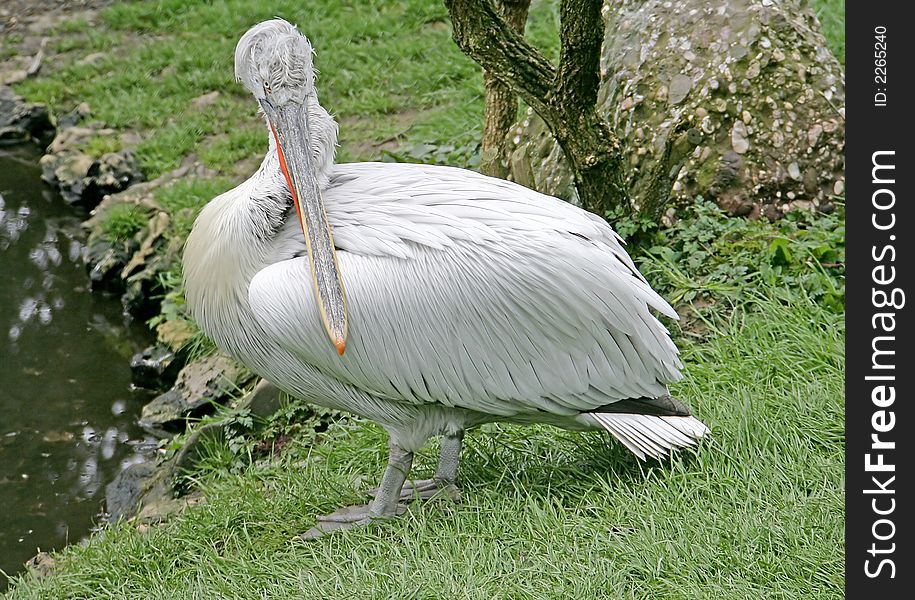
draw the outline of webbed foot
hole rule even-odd
[[[435,478],[415,480],[409,480],[405,482],[400,494],[400,502],[405,503],[420,500],[428,500],[438,497],[446,497],[455,502],[460,502],[462,498],[462,494],[459,488],[453,483]],[[377,494],[378,488],[374,488],[367,492],[368,496],[373,498]]]
[[[316,525],[301,535],[296,538],[306,541],[314,539],[339,530],[344,530],[367,525],[375,521],[383,520],[395,517],[404,513],[408,507],[402,504],[397,504],[391,515],[379,515],[372,511],[370,505],[358,505],[340,508],[332,513],[318,517]]]

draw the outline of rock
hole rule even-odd
[[[162,233],[168,222],[168,217],[156,202],[154,196],[157,189],[171,181],[185,177],[205,177],[211,174],[192,161],[152,181],[135,184],[123,191],[105,196],[92,211],[90,217],[82,225],[89,233],[83,257],[94,289],[103,289],[122,294],[122,303],[128,312],[138,318],[147,318],[157,314],[160,300],[158,296],[158,278],[160,273],[171,269],[180,258],[182,239],[165,239]],[[104,225],[110,212],[123,205],[135,206],[150,216],[151,224],[131,240],[114,243],[105,236]]]
[[[143,407],[139,423],[141,427],[155,434],[160,435],[170,430],[181,430],[187,417],[198,417],[210,411],[217,404],[226,404],[239,390],[252,381],[253,376],[231,358],[222,354],[217,354],[189,364],[181,370],[173,387]]]
[[[668,102],[673,105],[680,104],[687,96],[692,88],[693,82],[691,78],[685,75],[679,74],[673,77],[670,84],[668,94]]]
[[[224,433],[223,423],[213,422],[203,425],[198,425],[184,443],[174,458],[175,468],[177,472],[190,470],[201,459],[201,451],[205,446],[201,443],[206,440],[218,440]],[[237,410],[247,410],[251,416],[265,420],[274,414],[280,407],[282,392],[272,384],[264,380],[260,380],[255,387],[237,402],[233,408]]]
[[[84,205],[95,206],[100,202],[103,196],[125,190],[133,184],[144,180],[138,164],[132,152],[125,150],[105,154],[92,163],[88,171],[84,190],[82,197]]]
[[[154,488],[162,486],[163,475],[170,475],[157,468],[156,461],[152,460],[132,465],[120,472],[116,478],[106,486],[106,510],[110,521],[129,518],[134,515],[138,507],[140,499]],[[172,496],[170,481],[167,486],[169,496]]]
[[[122,271],[122,277],[128,277],[140,267],[146,264],[148,258],[152,255],[157,243],[166,231],[170,222],[170,218],[167,212],[161,211],[149,219],[146,235],[141,242],[139,248],[133,255]]]
[[[48,147],[46,155],[61,155],[68,152],[80,152],[82,146],[86,144],[90,138],[100,136],[108,136],[113,134],[115,130],[93,126],[80,126],[76,124],[84,118],[83,113],[77,107],[60,120],[61,125],[56,136]],[[63,125],[72,121],[73,125]]]
[[[135,258],[143,253],[142,246],[136,251],[122,271],[122,278],[126,276],[124,292],[121,297],[122,304],[127,312],[138,318],[146,320],[156,315],[159,311],[159,301],[154,299],[159,289],[159,274],[170,270],[180,259],[181,250],[183,245],[183,239],[158,237],[154,240],[155,247],[148,260],[144,259],[138,264]]]
[[[771,221],[775,221],[781,218],[783,214],[776,205],[772,204],[767,204],[762,207],[762,213],[765,217]]]
[[[156,498],[142,499],[140,510],[135,519],[141,526],[160,523],[182,512],[187,508],[201,504],[205,502],[205,498],[202,492],[194,491],[184,496],[176,497],[170,497],[164,496]]]
[[[10,85],[21,82],[28,78],[28,74],[26,69],[15,69],[13,70],[5,71],[0,78],[0,85]]]
[[[60,119],[60,129],[48,146],[47,153],[41,158],[42,178],[49,184],[56,187],[68,203],[93,209],[105,195],[117,193],[138,182],[143,180],[137,161],[129,150],[107,153],[95,159],[85,151],[91,139],[116,135],[116,131],[97,124],[79,125],[92,111],[87,103],[80,103],[75,109]]]
[[[57,188],[64,200],[68,203],[74,205],[82,204],[88,173],[94,162],[92,158],[86,154],[75,152],[68,152],[60,155],[46,154],[39,160],[42,168],[42,179]]]
[[[91,114],[91,110],[89,104],[85,102],[81,102],[78,106],[65,115],[58,119],[58,130],[65,130],[75,126],[81,121]],[[113,132],[113,130],[105,130],[109,131]],[[100,130],[97,134],[101,134]],[[56,152],[60,150],[52,150]]]
[[[112,292],[122,292],[124,288],[124,280],[120,276],[124,266],[133,252],[129,244],[114,244],[98,232],[93,232],[84,248],[83,261],[87,268],[90,280],[90,284],[93,290],[104,290]]]
[[[42,167],[42,179],[56,187],[66,202],[73,205],[79,205],[90,209],[96,206],[105,195],[116,193],[143,179],[136,160],[130,151],[108,153],[97,159],[73,148],[75,141],[95,133],[94,130],[72,127],[61,133],[51,144],[49,153],[44,155],[39,162]]]
[[[743,121],[735,121],[731,130],[731,145],[734,152],[738,154],[745,154],[749,149],[750,145],[747,136],[747,128]]]
[[[821,135],[823,134],[824,130],[823,126],[818,123],[816,123],[809,129],[807,135],[808,139],[808,143],[811,148],[815,147],[817,144]]]
[[[204,498],[201,492],[197,491],[182,497],[176,497],[175,484],[177,472],[175,457],[168,460],[151,460],[132,465],[120,473],[106,488],[106,507],[108,521],[130,520],[141,525],[161,522],[188,507],[202,503]]]
[[[249,410],[250,414],[257,417],[266,419],[279,410],[282,394],[281,390],[269,382],[263,379],[258,382],[256,386],[241,399],[234,407],[238,409],[245,409]]]
[[[37,75],[42,66],[45,54],[48,38],[45,37],[41,40],[39,49],[31,60],[26,70],[27,77],[33,77]]]
[[[155,344],[132,356],[130,363],[132,384],[138,387],[154,390],[164,390],[173,385],[184,363],[172,349]]]
[[[789,191],[801,200],[826,196],[844,176],[844,117],[845,85],[842,67],[828,49],[810,3],[788,0],[764,8],[755,0],[732,0],[714,5],[696,0],[683,0],[673,12],[665,0],[645,0],[641,2],[616,2],[608,9],[601,55],[601,77],[597,109],[620,138],[632,207],[659,206],[657,201],[643,199],[640,183],[663,156],[661,149],[673,123],[684,121],[703,132],[702,151],[686,158],[672,196],[679,208],[702,196],[744,212],[746,201],[752,204],[750,215],[762,214],[762,204],[776,197],[786,198]],[[557,181],[572,181],[563,155],[538,115],[526,115],[510,133],[509,178],[539,190],[574,202],[575,191],[560,190]],[[724,187],[715,174],[727,153],[743,159],[738,177]],[[795,161],[801,180],[789,176],[786,166]]]
[[[26,569],[37,579],[45,578],[50,572],[56,568],[56,560],[47,552],[42,551],[32,558],[25,562]]]
[[[53,134],[54,126],[45,104],[24,102],[9,88],[0,84],[0,144],[18,143],[35,140],[44,145]]]
[[[179,319],[174,320],[168,320],[161,323],[156,327],[157,342],[176,352],[183,348],[189,339],[193,336],[194,332],[186,320]]]

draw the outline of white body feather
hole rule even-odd
[[[455,168],[387,163],[323,164],[325,207],[335,242],[349,310],[349,338],[342,358],[328,340],[316,304],[301,228],[288,212],[289,198],[272,148],[260,170],[247,182],[211,202],[200,215],[186,246],[187,301],[203,329],[224,350],[279,387],[314,403],[346,410],[380,422],[403,448],[416,449],[428,436],[495,420],[549,423],[573,429],[604,428],[642,458],[692,443],[708,430],[693,417],[604,414],[599,409],[622,399],[667,395],[667,384],[680,378],[677,349],[651,309],[676,319],[674,310],[650,288],[622,247],[621,240],[605,221],[572,205],[506,181]]]

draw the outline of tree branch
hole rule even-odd
[[[600,13],[601,0],[584,0],[583,5],[570,0],[562,0],[560,29],[562,35],[561,64],[558,70],[502,19],[489,0],[443,0],[452,18],[454,40],[462,51],[521,96],[543,119],[570,162],[581,202],[586,209],[602,215],[611,207],[629,205],[619,141],[607,122],[598,115],[596,108],[600,52],[604,29]]]
[[[509,172],[508,161],[510,151],[509,134],[518,116],[518,98],[510,88],[488,71],[484,71],[484,124],[481,150],[480,171],[487,175],[506,179]],[[523,35],[531,0],[493,0],[493,4],[508,25],[520,35]]]
[[[460,49],[486,70],[513,90],[540,114],[553,116],[554,109],[549,102],[556,73],[554,66],[535,48],[506,23],[488,0],[443,0],[450,14],[453,26],[453,39]]]
[[[661,217],[667,205],[673,184],[690,153],[702,140],[702,134],[698,129],[690,128],[686,120],[679,120],[666,135],[662,152],[658,159],[651,163],[651,167],[632,182],[632,197],[639,202],[638,212],[651,218],[656,221]]]
[[[600,53],[603,40],[604,27],[601,15],[602,0],[562,0],[560,8],[560,63],[554,87],[556,101],[563,102],[570,98],[574,98],[574,105],[595,106],[600,82],[599,69]]]

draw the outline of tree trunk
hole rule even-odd
[[[687,203],[697,196],[714,199],[731,214],[777,218],[792,208],[828,207],[831,195],[844,193],[844,77],[841,67],[828,50],[812,10],[801,0],[766,1],[734,0],[713,5],[699,0],[681,0],[672,11],[663,0],[623,0],[611,3],[602,47],[597,112],[619,139],[622,165],[621,186],[630,193],[634,210],[655,220],[664,212],[671,189],[676,203]],[[586,205],[581,182],[574,175],[580,166],[568,150],[568,143],[531,111],[522,119],[520,143],[511,143],[510,178],[534,189]]]
[[[501,18],[488,0],[445,0],[453,25],[453,38],[463,52],[524,99],[547,124],[570,162],[581,203],[588,210],[604,216],[610,210],[629,208],[629,198],[623,181],[624,165],[619,140],[597,109],[597,94],[600,81],[598,70],[603,29],[600,0],[560,0],[560,63],[555,67]]]
[[[485,97],[483,138],[482,136],[480,172],[488,175],[505,179],[508,175],[509,133],[518,117],[518,100],[511,88],[485,70],[484,75]],[[530,0],[494,0],[494,6],[509,27],[519,34],[523,35],[527,18]]]

